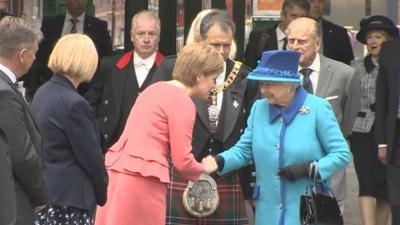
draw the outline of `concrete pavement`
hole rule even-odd
[[[347,167],[347,194],[345,203],[344,218],[344,224],[347,225],[362,225],[360,216],[358,198],[358,183],[353,163]]]

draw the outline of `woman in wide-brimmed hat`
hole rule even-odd
[[[380,15],[376,15],[360,20],[360,30],[356,36],[357,40],[367,46],[368,53],[366,57],[356,60],[353,79],[351,83],[352,87],[350,96],[354,99],[352,113],[355,117],[355,122],[350,139],[351,149],[354,155],[354,163],[359,183],[359,197],[360,209],[363,225],[386,225],[390,214],[390,206],[388,200],[388,194],[386,176],[386,170],[384,162],[380,162],[378,155],[384,157],[386,152],[379,151],[374,138],[375,106],[375,98],[376,80],[378,76],[378,61],[381,47],[383,43],[399,35],[399,30],[389,18]]]
[[[261,61],[255,70],[249,74],[248,79],[259,81],[261,93],[265,98],[256,101],[253,106],[248,121],[247,127],[240,139],[233,147],[215,157],[209,157],[205,160],[216,160],[221,174],[243,167],[253,160],[256,168],[256,200],[256,225],[266,224],[273,225],[283,224],[288,225],[300,225],[300,217],[299,212],[300,198],[306,187],[313,182],[307,177],[312,176],[316,164],[318,164],[317,176],[322,180],[326,180],[329,186],[329,178],[341,169],[345,168],[352,158],[346,142],[341,132],[333,111],[328,101],[307,93],[300,84],[301,80],[298,71],[297,73],[300,53],[292,51],[267,51],[262,54]]]

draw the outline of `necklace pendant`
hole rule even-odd
[[[215,105],[211,105],[208,107],[208,111],[209,119],[212,123],[213,122],[217,121],[219,116],[219,110],[217,106]]]

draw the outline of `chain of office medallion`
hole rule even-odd
[[[223,91],[231,85],[236,78],[241,67],[242,63],[237,61],[236,60],[233,68],[231,72],[223,84],[219,85],[218,85],[210,91],[211,98],[213,106],[217,104],[216,101],[217,94]]]

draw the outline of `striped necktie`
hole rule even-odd
[[[70,32],[71,34],[73,33],[77,33],[77,28],[76,26],[79,21],[79,20],[75,18],[71,18],[70,20],[71,24],[71,28]]]

